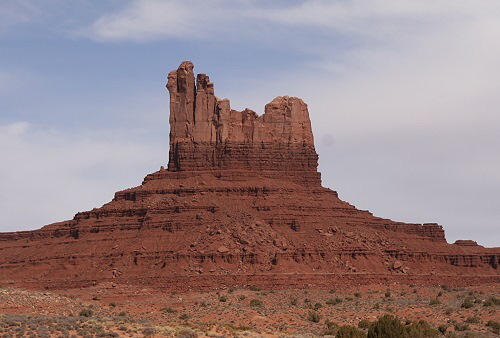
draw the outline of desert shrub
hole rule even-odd
[[[328,319],[325,321],[325,325],[326,325],[328,329],[334,328],[338,328],[340,326],[337,323],[333,322]]]
[[[92,317],[93,313],[94,312],[90,309],[82,309],[79,314],[79,316],[86,317]]]
[[[457,331],[464,331],[469,330],[469,325],[465,323],[457,323],[454,325],[454,329]]]
[[[386,292],[385,293],[385,297],[387,298],[391,297],[391,293],[392,292],[388,291]]]
[[[354,296],[357,298],[361,298],[362,296],[362,294],[358,292],[354,293]]]
[[[432,298],[429,303],[429,305],[431,305],[432,306],[441,304],[441,301],[437,298]]]
[[[97,337],[119,337],[119,334],[114,332],[102,332],[97,334]]]
[[[466,320],[466,323],[469,323],[476,324],[480,322],[480,318],[476,316],[472,317],[468,317]]]
[[[468,297],[462,302],[461,307],[464,308],[470,308],[474,306],[474,299],[472,297]]]
[[[332,298],[327,300],[325,303],[328,305],[336,305],[342,303],[342,299],[338,297],[334,298]]]
[[[171,307],[164,307],[166,308],[162,308],[160,311],[168,313],[177,313],[177,310]]]
[[[442,324],[438,326],[438,329],[440,333],[444,335],[446,332],[448,328],[448,325],[444,324]]]
[[[321,316],[318,312],[314,311],[309,311],[307,318],[308,320],[312,322],[317,323],[321,320]]]
[[[439,331],[431,327],[426,321],[420,320],[420,321],[413,323],[411,326],[407,327],[407,332],[409,337],[416,338],[425,338],[438,337],[439,335]]]
[[[183,338],[197,338],[198,336],[198,334],[194,331],[187,329],[182,329],[184,330],[180,330],[176,335],[176,337]]]
[[[441,288],[444,290],[450,292],[448,291],[452,291],[452,289],[447,285],[441,285]]]
[[[500,298],[496,298],[495,296],[492,296],[490,297],[484,301],[483,306],[487,306],[500,305]]]
[[[406,331],[404,325],[400,322],[401,321],[394,316],[387,314],[380,318],[370,326],[368,333],[368,338],[395,338],[406,337]]]
[[[316,310],[317,310],[323,307],[323,305],[319,302],[318,302],[314,304],[313,309]]]
[[[453,309],[451,308],[446,308],[445,313],[446,315],[450,315],[453,311]]]
[[[118,316],[124,317],[127,316],[127,313],[123,311],[119,313]]]
[[[336,336],[338,338],[365,338],[367,337],[366,333],[359,329],[353,326],[349,325],[344,325],[339,327]]]
[[[251,300],[250,301],[250,306],[253,307],[262,307],[263,305],[263,304],[262,300],[257,299],[253,299]]]
[[[112,302],[108,304],[110,305],[108,306],[112,307],[116,307],[118,305],[114,302]]]
[[[443,294],[442,290],[441,292],[440,290],[437,295],[437,297],[441,297]]]
[[[146,328],[141,332],[146,336],[151,336],[155,334],[156,332],[154,328]]]
[[[494,334],[500,334],[500,322],[490,320],[490,321],[487,322],[486,326],[491,327],[493,331]]]
[[[181,320],[188,320],[190,316],[188,314],[184,313],[180,315],[179,318]]]
[[[221,296],[220,298],[219,296],[219,301],[222,302],[226,302],[227,301],[227,297],[225,296]]]
[[[228,290],[228,293],[232,293],[237,290],[237,288],[233,286],[234,287],[230,287]]]
[[[241,301],[246,299],[246,296],[244,295],[241,295],[237,298]]]
[[[259,287],[255,286],[249,286],[249,290],[254,291],[261,291],[261,289]]]
[[[462,337],[465,338],[479,338],[479,337],[476,333],[472,332],[466,332],[464,336]]]
[[[336,293],[336,290],[332,289],[331,290],[330,288],[329,293],[332,294]]]
[[[298,299],[296,298],[291,298],[290,300],[290,304],[293,306],[297,306],[298,304]]]
[[[362,329],[369,329],[369,328],[372,323],[372,322],[366,319],[361,320],[358,324],[358,327]]]

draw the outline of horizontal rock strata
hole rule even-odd
[[[65,288],[104,282],[148,284],[171,289],[207,288],[231,284],[258,284],[265,287],[309,286],[328,287],[337,283],[366,283],[395,281],[446,284],[499,282],[500,249],[483,248],[472,241],[458,241],[453,245],[446,243],[443,228],[437,224],[407,224],[377,217],[340,200],[335,191],[322,187],[307,105],[297,97],[278,97],[266,106],[262,116],[248,109],[241,112],[230,109],[228,100],[215,98],[213,85],[205,74],[194,76],[192,63],[184,61],[179,68],[169,74],[167,87],[170,94],[170,152],[168,166],[146,176],[141,186],[117,192],[113,200],[101,207],[76,214],[72,220],[51,224],[38,230],[0,234],[0,285]]]

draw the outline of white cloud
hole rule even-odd
[[[188,0],[184,1],[172,0],[135,0],[124,8],[116,12],[104,15],[95,21],[90,28],[84,30],[84,34],[97,40],[110,41],[130,40],[135,41],[147,41],[170,37],[183,38],[189,38],[204,37],[216,30],[226,28],[228,23],[234,20],[234,13],[232,9],[239,1],[232,2],[225,0],[208,1]]]
[[[25,23],[29,22],[35,18],[40,14],[40,10],[34,2],[30,0],[5,0],[0,3],[0,30],[16,25]]]
[[[165,149],[159,148],[166,145],[148,144],[128,132],[112,131],[76,132],[51,129],[47,130],[24,122],[16,123],[0,126],[0,152],[2,156],[2,166],[0,166],[0,213],[2,217],[0,224],[0,231],[9,231],[38,228],[49,223],[71,218],[77,212],[98,207],[112,199],[114,192],[138,185],[146,174],[155,170],[166,161]]]
[[[121,9],[104,15],[97,19],[85,32],[87,36],[103,41],[147,41],[166,38],[178,38],[182,39],[201,38],[217,39],[234,36],[236,32],[239,37],[251,35],[255,38],[281,40],[284,32],[282,28],[286,27],[300,29],[308,26],[317,29],[315,34],[342,35],[352,38],[360,37],[379,41],[396,39],[404,35],[457,21],[469,20],[487,15],[494,21],[500,12],[498,2],[494,0],[482,0],[471,2],[448,0],[355,0],[340,1],[320,0],[305,0],[298,2],[281,2],[276,5],[259,1],[231,0],[217,0],[208,2],[201,0],[133,0]],[[296,40],[298,48],[301,43]],[[291,37],[296,32],[290,32]]]

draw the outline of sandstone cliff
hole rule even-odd
[[[169,73],[167,87],[170,93],[170,151],[168,170],[173,171],[242,170],[266,175],[270,177],[287,177],[298,182],[320,185],[320,175],[317,171],[318,157],[315,150],[312,131],[307,106],[301,99],[294,97],[278,97],[265,106],[265,112],[261,117],[248,108],[243,111],[231,110],[229,99],[220,99],[215,96],[213,85],[206,74],[198,74],[195,83],[192,62],[183,62],[178,69]]]
[[[169,288],[201,288],[232,284],[259,284],[273,288],[312,285],[329,288],[336,283],[365,283],[399,281],[410,283],[451,284],[499,282],[500,249],[483,248],[470,241],[459,241],[454,245],[446,243],[443,228],[437,224],[407,224],[376,217],[339,199],[335,191],[322,187],[307,105],[299,98],[281,96],[268,103],[262,116],[249,109],[239,112],[231,109],[228,99],[218,99],[214,94],[214,86],[206,75],[200,73],[195,79],[192,62],[183,62],[178,69],[169,73],[167,86],[170,96],[170,150],[168,167],[146,176],[142,185],[116,193],[112,201],[99,208],[79,213],[71,220],[45,226],[41,230],[0,234],[0,285],[14,284],[19,286],[65,288],[104,282],[149,284]]]

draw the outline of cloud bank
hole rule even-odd
[[[50,130],[31,125],[24,121],[0,126],[0,151],[2,155],[2,166],[0,166],[0,212],[2,219],[0,231],[5,231],[35,229],[50,223],[72,218],[76,212],[97,207],[111,200],[114,192],[140,184],[143,176],[147,173],[156,170],[156,164],[162,162],[164,155],[163,145],[147,144],[125,132],[121,133],[116,130],[80,133],[75,134],[70,131]]]

